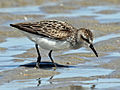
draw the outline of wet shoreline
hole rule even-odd
[[[88,90],[92,88],[105,90],[106,89],[118,89],[120,86],[119,77],[120,79],[120,67],[119,62],[120,54],[119,49],[120,51],[120,20],[118,16],[120,15],[119,4],[119,0],[108,0],[104,1],[104,0],[99,1],[95,0],[91,1],[87,0],[74,0],[76,1],[69,0],[63,1],[65,0],[43,0],[37,1],[29,0],[29,2],[26,0],[18,0],[18,3],[14,0],[6,2],[2,0],[0,6],[0,20],[1,18],[0,25],[0,63],[1,61],[0,68],[0,89],[25,90],[31,89],[31,90],[35,89],[37,90],[42,89],[46,90],[50,88],[52,90],[60,90],[58,89],[67,90],[73,89],[77,90],[77,88],[83,90]],[[62,65],[66,65],[69,67],[58,67],[55,71],[51,66],[46,68],[36,69],[33,67],[20,67],[20,65],[28,64],[36,61],[36,52],[34,48],[34,43],[32,42],[17,30],[9,26],[10,23],[24,22],[35,21],[55,19],[65,21],[77,28],[84,27],[91,29],[94,34],[95,39],[94,40],[94,45],[99,55],[97,59],[89,48],[85,47],[77,50],[61,51],[53,52],[53,56],[56,63]],[[39,48],[42,53],[42,62],[45,62],[50,65],[50,61],[47,55],[48,51]]]

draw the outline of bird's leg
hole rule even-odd
[[[54,60],[53,60],[51,55],[52,51],[51,49],[49,53],[49,55],[48,53],[50,60],[51,58],[51,60],[55,67],[56,68],[57,67],[55,63],[54,62]]]
[[[35,44],[35,45],[37,52],[38,55],[36,64],[36,68],[40,68],[41,56],[39,51],[38,44]]]

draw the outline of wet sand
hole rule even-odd
[[[29,2],[26,0],[19,0],[17,1],[13,0],[8,2],[1,0],[0,9],[0,63],[1,61],[0,68],[0,89],[9,89],[18,90],[16,89],[25,90],[34,90],[32,89],[39,90],[51,90],[84,90],[97,89],[104,90],[108,89],[115,90],[119,89],[120,85],[120,64],[119,66],[120,60],[120,22],[119,18],[115,15],[120,12],[119,8],[120,0],[92,0],[94,1],[84,0],[83,1],[75,0],[73,3],[73,0],[34,0],[29,0]],[[49,51],[44,50],[40,48],[42,56],[42,60],[43,68],[39,69],[34,68],[37,54],[34,48],[34,43],[29,40],[21,33],[16,29],[10,27],[9,24],[12,23],[35,21],[45,20],[54,19],[65,21],[69,23],[77,28],[83,27],[91,29],[94,34],[95,39],[94,41],[94,45],[99,55],[98,59],[89,48],[83,48],[79,50],[71,51],[61,51],[53,52],[53,56],[56,63],[59,64],[56,70],[52,67],[53,65],[51,64],[47,54]],[[35,11],[31,9],[35,7]],[[26,67],[19,65],[24,65],[24,63]],[[113,15],[110,19],[110,15]],[[61,67],[60,65],[66,65]],[[11,8],[16,8],[14,10]],[[28,64],[32,62],[32,64]]]

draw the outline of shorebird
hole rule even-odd
[[[28,38],[34,42],[35,42],[35,45],[37,52],[38,55],[36,65],[37,68],[40,68],[41,57],[40,52],[38,46],[38,44],[41,48],[45,49],[50,50],[49,54],[48,55],[55,67],[56,67],[56,64],[55,64],[53,59],[51,55],[52,51],[61,50],[63,50],[78,49],[84,46],[84,45],[88,45],[92,50],[96,56],[97,58],[98,56],[98,55],[95,49],[94,48],[92,42],[93,44],[93,36],[92,32],[88,29],[84,28],[80,28],[78,29],[74,27],[66,22],[55,20],[43,20],[45,21],[35,22],[18,23],[16,24],[11,24],[9,25],[18,29],[24,33]]]

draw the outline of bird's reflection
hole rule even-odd
[[[41,79],[39,78],[37,79],[38,83],[37,86],[40,86],[41,82]]]
[[[63,68],[76,67],[74,66],[68,65],[70,66],[66,65],[63,65],[55,63],[57,67],[55,68],[54,69],[54,64],[51,62],[41,62],[40,65],[40,69],[48,69],[46,70],[50,69],[51,70],[52,69],[54,71],[58,69],[56,68]],[[23,65],[19,65],[21,66],[30,68],[34,68],[36,66],[36,62],[32,62],[32,63],[25,64]],[[40,86],[41,85],[43,80],[42,79],[44,78],[38,78],[37,81],[37,83],[38,81],[37,86]],[[50,80],[52,80],[54,76],[51,76],[47,81],[51,84],[52,84],[54,83]]]
[[[38,83],[37,86],[39,86],[43,83],[42,82],[41,78],[39,78],[37,79]],[[50,84],[53,84],[51,80],[53,79],[54,75],[50,77],[47,81],[49,81]]]

